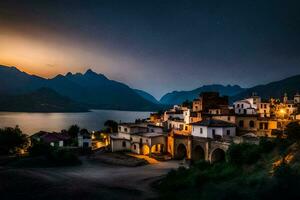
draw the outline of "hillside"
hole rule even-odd
[[[212,164],[201,161],[193,165],[188,169],[182,167],[177,170],[173,170],[165,177],[154,186],[160,191],[160,199],[167,199],[205,200],[257,200],[274,199],[278,200],[289,199],[299,199],[300,175],[299,171],[300,157],[300,151],[299,144],[280,139],[269,141],[262,139],[259,145],[249,144],[245,143],[232,145],[227,152],[227,162],[214,163]]]
[[[165,104],[175,105],[176,104],[180,104],[186,100],[190,100],[190,101],[198,97],[201,92],[213,91],[218,92],[222,95],[231,96],[235,95],[243,91],[244,89],[239,86],[235,85],[232,86],[230,85],[225,86],[221,85],[216,84],[212,85],[205,85],[196,89],[189,91],[174,91],[165,95],[160,99],[160,103]]]
[[[62,96],[56,92],[51,89],[47,88],[41,88],[36,91],[27,94],[13,95],[0,95],[0,111],[6,111],[29,112],[84,112],[88,111],[87,107],[73,101],[66,97]]]
[[[156,100],[157,99],[150,94],[142,90],[136,89],[133,90],[142,97],[151,102],[156,104],[160,104],[160,102]]]
[[[66,76],[62,75],[58,75],[51,79],[46,79],[25,73],[20,71],[16,68],[12,67],[0,66],[0,82],[3,83],[0,90],[0,94],[7,95],[19,95],[32,92],[42,87],[50,88],[63,96],[70,98],[72,100],[88,106],[91,109],[107,109],[128,110],[151,111],[160,109],[160,106],[147,100],[139,95],[131,88],[124,84],[107,78],[102,74],[98,74],[89,69],[83,74],[79,73],[73,74],[68,72]]]
[[[247,89],[237,94],[230,98],[231,102],[236,100],[241,99],[248,97],[252,95],[252,93],[255,93],[260,96],[264,99],[267,99],[271,97],[278,98],[282,98],[284,94],[286,92],[291,99],[297,92],[300,92],[300,75],[296,75],[282,80],[273,82],[263,85],[258,85],[254,87],[250,88]]]

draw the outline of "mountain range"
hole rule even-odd
[[[62,96],[55,91],[49,88],[41,88],[36,91],[24,94],[14,95],[0,95],[0,111],[21,112],[54,112],[52,111],[59,112],[87,112],[88,108],[79,103],[73,101],[67,97]]]
[[[270,97],[281,98],[286,92],[291,98],[295,93],[300,92],[300,75],[293,76],[282,80],[249,88],[242,88],[237,85],[229,85],[225,86],[220,84],[206,85],[190,91],[174,91],[166,94],[158,101],[150,94],[142,90],[133,89],[123,83],[108,79],[105,75],[96,73],[89,69],[84,74],[78,73],[74,74],[70,72],[65,75],[58,75],[54,78],[48,79],[26,73],[21,71],[14,67],[9,67],[0,65],[0,111],[7,111],[45,112],[76,112],[87,111],[90,109],[104,109],[125,110],[148,111],[154,111],[167,108],[172,105],[180,104],[186,100],[192,100],[197,97],[201,92],[210,91],[215,91],[223,95],[229,96],[230,102],[248,97],[254,92],[265,99]]]
[[[66,97],[78,104],[91,109],[105,109],[128,110],[151,111],[161,109],[160,105],[151,102],[141,96],[133,89],[122,83],[116,81],[110,80],[102,74],[98,74],[89,69],[84,74],[78,73],[73,74],[69,72],[65,75],[58,75],[51,79],[47,79],[33,75],[31,75],[21,71],[14,67],[0,66],[0,80],[1,84],[0,91],[0,96],[13,96],[15,97],[21,95],[29,94],[41,88],[47,88],[57,92],[58,95]]]
[[[234,86],[229,85],[225,86],[218,84],[214,84],[212,85],[205,85],[196,89],[189,91],[174,91],[165,95],[160,99],[160,103],[164,104],[168,104],[172,105],[179,104],[187,100],[191,101],[199,96],[200,93],[203,92],[213,91],[218,92],[222,95],[231,96],[233,96],[245,90],[246,89],[244,89],[237,85],[232,85]]]
[[[264,99],[268,99],[272,97],[275,98],[282,98],[286,92],[287,96],[292,99],[295,94],[300,92],[300,75],[296,75],[277,81],[271,82],[267,84],[263,84],[259,85],[246,89],[235,95],[230,97],[230,101],[232,102],[241,99],[246,98],[250,96],[254,93],[255,93]]]

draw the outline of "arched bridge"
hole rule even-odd
[[[174,140],[174,146],[173,157],[176,159],[181,159],[185,158],[190,159],[193,161],[205,160],[211,162],[217,162],[225,160],[225,155],[231,143],[232,142],[224,141],[219,141],[206,138],[194,137],[188,136],[190,137],[176,137],[175,135]]]

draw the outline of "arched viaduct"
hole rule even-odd
[[[225,155],[231,143],[230,142],[220,141],[213,140],[208,138],[204,138],[189,136],[175,136],[174,134],[173,139],[174,137],[173,148],[173,152],[171,153],[175,159],[181,159],[185,158],[190,159],[193,161],[205,160],[206,161],[213,162],[211,163],[225,160]]]

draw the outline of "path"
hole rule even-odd
[[[178,167],[178,162],[174,161],[163,162],[159,162],[155,164],[137,167],[133,167],[113,166],[100,163],[91,162],[83,158],[83,164],[77,167],[57,168],[20,169],[9,169],[0,171],[0,182],[6,180],[4,185],[0,186],[1,196],[3,192],[13,194],[16,199],[41,199],[45,200],[54,198],[67,200],[68,199],[102,199],[106,200],[119,199],[142,199],[155,198],[156,194],[150,186],[153,181],[157,180],[171,170]],[[4,198],[10,199],[12,195],[4,196]]]

